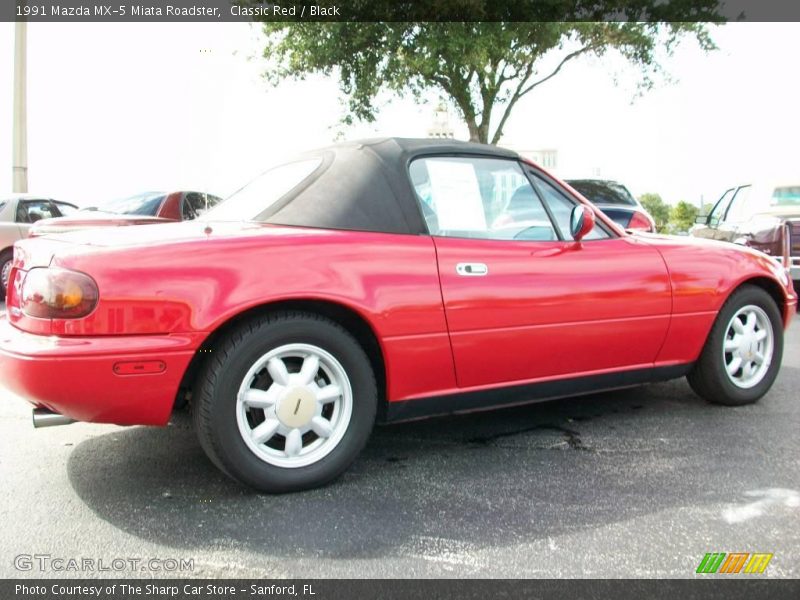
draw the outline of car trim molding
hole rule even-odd
[[[563,379],[509,386],[493,389],[463,392],[403,401],[388,402],[381,420],[386,423],[404,421],[436,416],[493,409],[501,407],[523,405],[572,396],[577,396],[637,386],[643,384],[669,380],[685,376],[691,370],[693,363],[653,367]]]

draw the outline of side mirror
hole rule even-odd
[[[706,224],[708,221],[708,215],[698,215],[695,219],[695,223],[698,224]]]
[[[570,220],[570,233],[575,241],[580,241],[592,230],[595,224],[595,216],[593,211],[585,205],[579,204],[572,209]]]

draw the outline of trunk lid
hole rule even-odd
[[[306,228],[286,227],[248,222],[205,222],[196,220],[192,221],[167,223],[156,227],[98,227],[71,232],[57,233],[45,236],[20,240],[15,245],[15,266],[26,270],[36,266],[46,266],[50,264],[54,256],[60,257],[100,252],[106,249],[121,249],[152,248],[156,246],[169,246],[223,238],[286,235],[302,235],[308,232]]]

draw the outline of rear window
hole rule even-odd
[[[218,204],[222,200],[218,197],[204,193],[193,192],[189,192],[184,195],[182,207],[182,220],[191,220],[199,217]]]
[[[615,205],[636,206],[636,202],[631,193],[622,185],[610,182],[605,182],[573,180],[567,182],[580,193],[594,204],[606,204]]]
[[[222,202],[201,216],[203,220],[232,221],[253,221],[284,196],[298,186],[316,170],[322,162],[322,158],[313,158],[284,164],[268,170],[237,191]]]
[[[108,201],[101,204],[97,207],[90,207],[88,210],[96,209],[105,212],[116,214],[120,214],[144,216],[156,216],[157,213],[165,197],[164,193],[157,193],[149,192],[129,197]]]

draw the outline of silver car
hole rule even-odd
[[[4,299],[13,256],[13,246],[16,241],[27,236],[29,228],[37,221],[42,219],[66,216],[78,210],[75,205],[61,201],[29,195],[16,195],[6,198],[0,198],[0,300]]]

